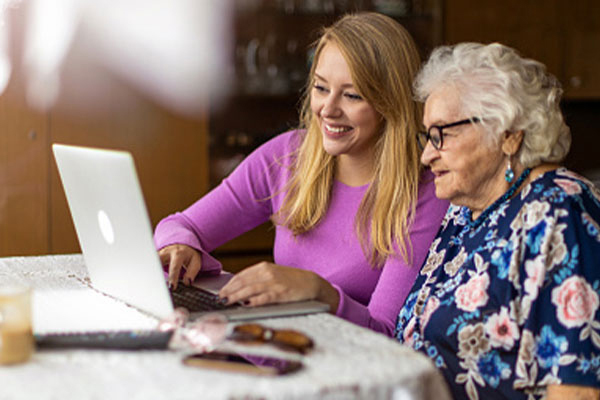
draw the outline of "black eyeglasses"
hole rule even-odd
[[[419,146],[423,150],[426,146],[428,141],[430,141],[435,149],[441,150],[443,146],[443,130],[447,128],[453,127],[466,124],[476,123],[480,122],[480,118],[475,117],[470,118],[447,124],[443,125],[433,125],[429,127],[427,131],[421,131],[417,132],[417,137]]]

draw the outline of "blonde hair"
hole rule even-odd
[[[553,75],[547,73],[545,66],[537,61],[521,57],[514,49],[498,43],[494,43],[486,45],[478,43],[463,43],[453,46],[442,46],[435,49],[415,81],[415,91],[418,100],[424,102],[433,91],[441,87],[452,85],[460,92],[462,111],[468,116],[479,117],[488,134],[487,145],[498,145],[502,132],[524,131],[523,143],[517,155],[520,163],[525,167],[534,167],[544,162],[560,162],[565,158],[570,148],[571,138],[570,130],[564,121],[560,106],[562,91],[561,85]]]
[[[364,252],[372,265],[378,267],[382,265],[386,258],[398,252],[409,263],[410,247],[408,237],[408,228],[414,216],[420,173],[419,153],[415,133],[418,129],[422,114],[421,106],[412,99],[411,83],[419,68],[420,58],[412,38],[402,26],[391,18],[375,13],[360,13],[345,16],[331,26],[324,29],[316,46],[314,59],[303,98],[301,117],[301,127],[305,129],[300,146],[295,156],[284,202],[274,219],[292,231],[295,236],[311,230],[327,213],[334,176],[335,158],[325,152],[319,127],[310,106],[315,70],[320,54],[327,43],[333,43],[339,48],[348,64],[355,89],[382,116],[381,133],[376,143],[374,177],[361,203],[355,219],[355,229]]]

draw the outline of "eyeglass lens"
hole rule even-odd
[[[418,137],[418,143],[422,150],[426,147],[428,141],[431,141],[432,145],[437,149],[441,149],[442,139],[442,135],[440,128],[436,126],[431,126],[428,131],[423,131],[419,132]]]

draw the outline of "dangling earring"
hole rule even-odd
[[[515,176],[514,171],[511,166],[510,156],[509,155],[507,170],[506,168],[505,175],[505,180],[509,183],[511,183],[513,181]]]

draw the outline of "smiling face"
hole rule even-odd
[[[338,161],[351,160],[370,163],[372,161],[373,151],[378,135],[381,117],[371,105],[359,95],[353,83],[349,67],[341,52],[336,45],[330,42],[326,44],[319,56],[315,71],[314,82],[311,92],[311,108],[319,125],[322,135],[324,149],[328,154],[339,157]]]
[[[446,199],[457,205],[466,206],[472,210],[474,217],[490,205],[509,188],[504,178],[504,174],[508,160],[501,147],[501,143],[495,145],[486,143],[484,128],[479,124],[466,124],[444,129],[443,148],[437,151],[429,141],[421,157],[422,163],[430,167],[435,176],[436,196],[442,199]],[[426,128],[432,125],[442,125],[468,118],[482,116],[465,115],[460,108],[460,100],[459,93],[455,88],[447,86],[436,90],[429,96],[425,104],[424,115],[424,124]]]

